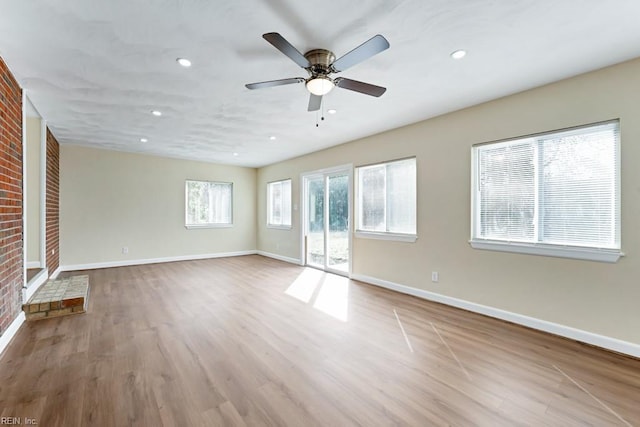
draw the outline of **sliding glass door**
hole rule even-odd
[[[325,232],[326,245],[327,249],[326,265],[331,269],[340,271],[345,273],[349,273],[349,180],[349,174],[340,174],[338,175],[327,176],[326,181],[327,190],[325,194],[325,199],[327,203],[327,218]]]
[[[317,267],[324,268],[325,264],[325,251],[326,247],[325,230],[325,184],[324,176],[315,176],[309,177],[306,182],[307,192],[307,197],[306,206],[307,210],[306,255],[306,264]]]
[[[306,264],[321,269],[347,275],[350,270],[350,234],[349,230],[350,220],[350,196],[351,168],[346,168],[326,172],[310,174],[303,176],[304,188],[305,227],[304,231],[305,255]]]

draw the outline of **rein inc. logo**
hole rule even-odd
[[[0,417],[0,425],[37,425],[38,423],[36,419],[35,418],[23,417]]]

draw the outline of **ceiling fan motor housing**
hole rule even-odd
[[[323,49],[313,49],[304,54],[304,56],[308,61],[312,65],[306,69],[311,75],[312,77],[319,76],[326,76],[332,72],[331,65],[335,60],[335,55],[331,51]]]

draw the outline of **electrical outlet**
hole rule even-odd
[[[436,282],[436,284],[439,280],[439,273],[437,271],[433,271],[431,275],[431,278],[432,282]]]
[[[122,247],[122,254],[128,254],[128,247]]]

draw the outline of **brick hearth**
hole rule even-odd
[[[72,314],[85,313],[88,304],[89,286],[87,275],[80,275],[62,279],[50,280],[39,289],[23,307],[27,320],[36,320]]]

